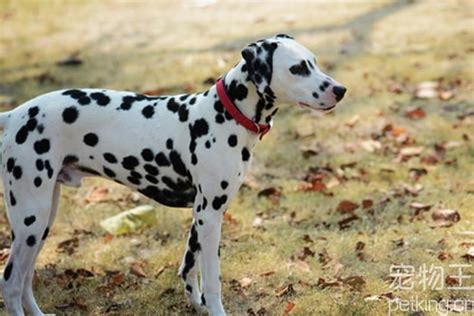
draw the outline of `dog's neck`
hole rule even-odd
[[[256,87],[249,77],[244,60],[242,60],[225,75],[225,85],[228,95],[238,109],[248,118],[259,124],[268,124],[272,121],[273,115],[278,111],[278,107],[275,104],[276,99],[272,91],[268,86],[263,93],[257,91]]]

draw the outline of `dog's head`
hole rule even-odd
[[[343,97],[346,91],[345,87],[321,71],[318,67],[315,56],[306,48],[287,35],[281,34],[271,38],[258,41],[247,46],[242,52],[249,75],[249,79],[254,83],[259,93],[282,102],[295,103],[301,106],[324,111],[332,110]]]

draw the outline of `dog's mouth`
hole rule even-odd
[[[324,107],[320,107],[316,108],[312,107],[309,105],[303,102],[298,102],[298,104],[304,108],[307,108],[319,110],[325,112],[327,112],[333,110],[336,106],[336,104],[330,105],[332,106]]]

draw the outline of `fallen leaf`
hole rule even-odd
[[[368,302],[369,301],[377,301],[383,298],[384,299],[389,300],[393,300],[395,297],[392,292],[388,292],[378,295],[370,295],[365,297],[364,300],[364,301]]]
[[[106,200],[108,196],[109,192],[109,188],[104,186],[95,186],[88,192],[84,199],[86,203],[98,203]]]
[[[365,150],[369,152],[373,152],[382,148],[382,144],[378,141],[374,140],[365,140],[360,143],[361,147]]]
[[[422,176],[427,174],[427,170],[424,168],[410,168],[409,170],[409,174],[410,178],[414,181],[416,181]]]
[[[344,214],[352,214],[359,206],[359,205],[353,202],[346,200],[342,200],[338,205],[336,209],[337,212]]]
[[[418,119],[424,118],[426,115],[426,113],[422,108],[418,107],[416,108],[410,109],[405,112],[405,116],[411,119],[417,120]]]
[[[248,174],[245,177],[243,182],[243,186],[251,189],[254,190],[258,189],[260,186],[256,179],[252,176]]]
[[[260,276],[265,277],[271,276],[271,275],[275,274],[275,271],[266,271],[268,272],[264,272],[260,274]]]
[[[295,303],[291,302],[288,302],[286,308],[285,306],[284,314],[286,315],[290,313],[293,309],[295,307]]]
[[[438,95],[437,90],[439,86],[439,82],[429,81],[424,81],[426,82],[422,82],[416,87],[415,92],[415,97],[418,98],[422,99],[433,98],[437,96]]]
[[[225,212],[223,218],[225,222],[231,225],[237,225],[238,223],[238,221],[233,218],[230,214],[229,212]]]
[[[258,197],[266,197],[275,195],[277,196],[281,196],[281,191],[278,189],[273,187],[269,187],[269,188],[264,189],[259,192],[258,193]]]
[[[422,157],[421,156],[420,161],[423,163],[430,165],[434,165],[438,163],[439,162],[439,158],[437,156],[433,155],[426,155]]]
[[[451,254],[447,253],[449,252],[441,251],[438,255],[438,259],[442,261],[449,259],[453,258],[452,257]]]
[[[348,128],[353,128],[359,121],[360,120],[360,116],[358,114],[354,115],[347,123],[346,121],[346,126],[350,127]]]
[[[146,274],[144,271],[141,263],[135,262],[136,263],[132,263],[130,267],[130,273],[136,276],[144,278],[145,276],[146,278]]]
[[[356,275],[354,276],[350,276],[342,280],[343,283],[348,285],[357,290],[360,291],[362,287],[366,284],[365,278],[362,276]]]
[[[246,288],[250,286],[253,281],[251,278],[246,277],[242,278],[239,282],[239,283],[242,288]]]
[[[446,227],[450,227],[460,220],[460,216],[458,212],[453,210],[446,209],[443,209],[439,210],[435,210],[432,214],[432,218],[434,222],[430,225],[431,228]]]
[[[465,259],[469,262],[474,261],[474,247],[470,247],[466,254],[462,256],[461,257]]]
[[[296,254],[296,257],[300,260],[304,261],[308,256],[314,257],[315,253],[308,247],[304,247],[301,251]]]
[[[338,224],[341,231],[342,230],[346,229],[350,227],[352,222],[360,218],[357,215],[353,214],[349,216],[339,221],[338,220]]]
[[[448,100],[454,97],[454,91],[452,90],[444,90],[446,91],[441,91],[439,94],[439,98],[444,101]]]
[[[418,213],[422,211],[426,211],[430,209],[433,206],[431,205],[425,204],[417,202],[414,202],[410,203],[409,207],[413,209]]]
[[[306,233],[303,237],[303,240],[308,243],[313,243],[313,241],[309,235],[307,234]]]
[[[460,215],[457,211],[450,209],[438,209],[432,212],[432,219],[435,221],[447,221],[456,222],[460,221]]]
[[[373,200],[368,199],[364,199],[362,202],[362,207],[365,209],[371,208],[374,204]]]
[[[288,285],[278,289],[276,289],[276,296],[279,297],[291,295],[293,295],[296,293],[294,289],[292,283],[288,284]]]
[[[405,147],[400,150],[400,155],[404,157],[409,157],[416,156],[422,153],[423,152],[425,148],[421,146],[417,146],[419,147]]]
[[[356,251],[362,251],[365,247],[365,243],[361,241],[358,241],[356,244]]]
[[[256,216],[252,222],[252,227],[256,228],[264,226],[263,225],[263,219],[259,216],[257,216],[257,218]]]

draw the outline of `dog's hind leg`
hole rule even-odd
[[[199,257],[200,247],[197,240],[196,227],[196,221],[193,221],[186,245],[186,249],[179,272],[180,276],[183,280],[185,288],[185,293],[192,306],[198,311],[205,310],[205,309],[201,304],[201,292],[198,280],[199,264]]]
[[[46,238],[50,230],[55,219],[58,207],[60,194],[60,183],[56,183],[53,193],[52,199],[52,203],[51,212],[49,218],[48,225],[45,230],[40,241],[39,240],[39,245],[35,255],[35,258],[33,259],[24,283],[23,288],[22,300],[24,308],[32,315],[43,315],[35,300],[32,285],[34,274],[35,269],[34,268],[36,259],[44,244]]]
[[[31,294],[30,300],[25,301],[27,307],[30,311],[32,315],[43,315],[32,297],[31,282],[29,275],[33,275],[35,261],[43,240],[48,230],[51,212],[53,205],[52,199],[55,186],[55,182],[50,179],[44,181],[40,187],[33,187],[33,181],[28,174],[23,174],[20,181],[16,181],[12,183],[8,180],[8,176],[4,177],[4,182],[5,194],[7,202],[8,217],[12,228],[12,235],[13,239],[12,248],[4,272],[4,277],[2,281],[2,288],[3,296],[7,311],[11,315],[24,315],[22,307],[22,298],[24,291]],[[29,283],[26,287],[24,283]]]

